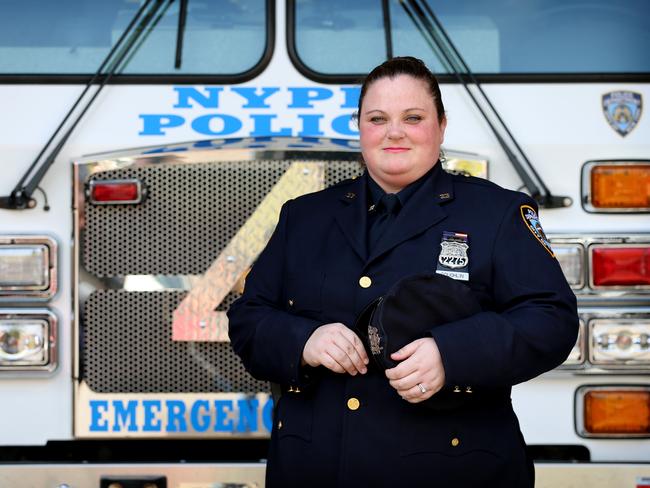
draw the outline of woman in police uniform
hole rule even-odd
[[[578,325],[575,299],[538,223],[536,203],[522,193],[505,190],[485,180],[447,174],[437,160],[447,124],[437,80],[419,59],[394,58],[373,69],[361,88],[358,117],[365,175],[285,203],[275,232],[249,275],[244,294],[229,310],[231,344],[253,376],[282,385],[283,394],[276,407],[267,471],[267,486],[325,486],[532,487],[533,472],[510,400],[510,387],[561,364],[575,343]],[[372,367],[362,342],[352,327],[359,312],[401,279],[427,270],[458,278],[473,291],[483,311],[466,318],[439,325],[391,356],[398,366],[385,371]],[[468,400],[460,406],[439,410],[430,409],[419,403],[446,392]],[[460,254],[463,266],[449,262]]]

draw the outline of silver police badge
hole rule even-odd
[[[467,251],[469,247],[467,243],[455,241],[444,241],[440,244],[442,248],[439,257],[439,263],[447,268],[456,269],[466,267],[468,263],[468,258]]]
[[[603,112],[610,126],[618,133],[624,137],[632,131],[636,126],[641,116],[643,107],[642,94],[630,91],[613,91],[602,95],[602,106]]]

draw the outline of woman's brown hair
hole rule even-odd
[[[426,66],[422,60],[408,56],[403,57],[396,57],[388,60],[376,67],[367,75],[362,84],[358,104],[358,110],[354,117],[358,120],[360,116],[362,103],[368,88],[377,80],[388,77],[392,79],[400,75],[407,75],[425,82],[433,99],[438,116],[438,122],[442,122],[445,117],[445,112],[437,79],[433,74]]]

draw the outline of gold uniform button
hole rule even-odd
[[[363,288],[368,288],[371,286],[372,282],[372,280],[367,276],[362,276],[359,280],[359,285]]]
[[[357,398],[353,397],[350,397],[347,402],[347,406],[349,410],[356,411],[360,406],[360,402]]]
[[[460,444],[460,440],[457,438],[453,438],[451,441],[451,445],[454,447],[456,447]]]

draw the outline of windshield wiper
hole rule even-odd
[[[16,185],[9,196],[0,197],[0,209],[20,210],[34,208],[37,202],[31,197],[36,189],[78,124],[104,87],[121,66],[126,57],[132,53],[137,42],[147,28],[165,0],[146,0],[133,18],[116,43],[112,48],[60,124]],[[43,159],[46,152],[59,135],[90,89],[99,79],[107,66],[108,68],[97,89],[72,122],[66,132],[61,136],[56,145],[48,155]],[[174,0],[166,0],[170,3]]]
[[[179,13],[178,25],[177,30],[176,51],[175,58],[175,68],[180,70],[182,62],[182,54],[184,37],[187,13],[188,4],[188,0],[180,0]]]
[[[463,86],[474,104],[489,126],[503,150],[531,196],[544,208],[556,208],[569,206],[573,203],[570,197],[553,195],[533,166],[497,111],[437,17],[429,6],[426,0],[400,0],[401,6],[437,56],[445,66]],[[467,80],[477,89],[472,91]],[[483,103],[479,102],[476,95],[479,95]]]

